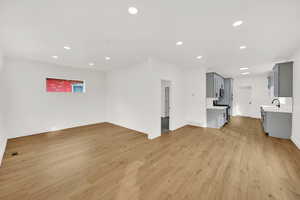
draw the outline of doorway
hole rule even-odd
[[[161,80],[161,133],[164,133],[169,132],[170,128],[170,99],[171,85],[171,81],[165,80]]]
[[[253,87],[249,86],[238,87],[237,104],[237,109],[238,115],[244,116],[251,117],[252,99],[252,88]]]

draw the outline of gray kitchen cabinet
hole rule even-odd
[[[225,124],[226,122],[227,124],[226,110],[227,109],[223,109],[220,115],[219,114],[220,119],[219,117],[219,123],[220,127],[224,126]]]
[[[226,109],[207,109],[207,127],[212,128],[219,128],[223,127],[226,122],[227,122],[226,115]]]
[[[220,97],[220,93],[221,83],[220,76],[216,74],[214,75],[215,83],[216,83],[214,88],[216,96],[216,98],[219,98]]]
[[[261,119],[264,132],[268,133],[268,135],[274,137],[279,138],[288,139],[291,137],[292,127],[292,113],[276,112],[272,112],[264,111],[262,108],[261,111],[262,119]]]
[[[219,89],[220,85],[219,87],[220,83],[219,85],[219,80],[217,75],[215,75],[213,76],[214,80],[214,89],[213,87],[214,90],[215,98],[218,98],[219,96]]]
[[[225,87],[225,80],[222,76],[218,77],[220,78],[220,82],[221,84],[220,88],[224,89]]]
[[[278,97],[278,87],[279,83],[278,74],[278,67],[274,67],[273,70],[273,77],[274,83],[273,87],[274,86],[273,90],[275,98],[276,97]]]
[[[206,97],[215,98],[215,88],[214,90],[215,83],[214,74],[212,73],[206,73]]]
[[[288,62],[284,63],[280,63],[276,64],[273,68],[273,76],[274,96],[277,97],[292,97],[293,95],[293,62]]]
[[[225,105],[229,106],[228,114],[231,116],[232,114],[233,96],[233,79],[231,78],[225,78],[224,81],[224,93],[223,97],[220,97],[217,102],[218,105]]]
[[[261,108],[261,121],[264,132],[268,133],[267,126],[268,128],[267,123],[266,116],[266,112]]]
[[[223,105],[227,105],[232,106],[233,94],[233,80],[230,78],[225,78],[224,81],[224,95],[223,97],[219,99],[217,103]]]
[[[220,89],[224,89],[224,78],[218,74],[213,72],[206,74],[206,97],[211,98],[219,98],[220,96]]]

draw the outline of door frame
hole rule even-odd
[[[240,105],[240,101],[239,103],[240,98],[240,94],[239,94],[241,90],[249,89],[250,91],[250,98],[248,102],[250,102],[247,105],[250,107],[247,109],[247,113],[240,113],[239,116],[250,117],[252,117],[252,110],[253,98],[252,100],[253,87],[250,85],[244,85],[246,86],[242,86],[238,87],[237,93],[238,91],[237,101],[237,105]],[[246,105],[246,104],[244,105],[245,107]]]
[[[162,89],[161,91],[162,85],[164,81],[170,83],[168,84],[169,90],[169,129],[170,131],[174,129],[173,128],[172,121],[173,121],[172,116],[172,109],[173,111],[172,106],[173,105],[172,102],[173,98],[172,97],[173,92],[172,91],[172,80],[164,79],[160,79],[160,98],[162,98]],[[161,114],[159,117],[160,125],[159,128],[160,126],[160,130],[162,125],[161,122],[161,116],[162,118]],[[164,107],[162,105],[162,101],[160,101],[160,108]],[[165,99],[165,96],[164,97]]]
[[[164,89],[165,94],[164,97],[165,98],[164,100],[165,110],[164,108],[165,112],[165,116],[163,117],[170,117],[170,86],[166,86]],[[167,97],[167,93],[166,93],[168,90],[168,98]],[[166,100],[168,99],[168,101]],[[167,105],[168,103],[168,107]]]

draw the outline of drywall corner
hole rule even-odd
[[[294,69],[293,76],[294,74],[293,81],[293,112],[292,131],[292,135],[291,139],[300,150],[300,131],[299,133],[300,127],[300,104],[299,106],[300,100],[300,89],[299,85],[300,81],[299,82],[300,72],[299,68],[300,66],[300,51],[296,53],[293,60],[294,60]]]
[[[153,135],[149,134],[148,137],[149,140],[152,140],[157,138],[161,136],[162,135]]]
[[[7,134],[6,130],[4,126],[4,110],[6,107],[7,105],[2,101],[6,99],[2,97],[1,96],[0,113],[0,167],[1,165],[4,154],[7,142]],[[0,50],[0,89],[2,92],[2,94],[6,94],[3,79],[4,78],[3,71],[2,71],[4,67],[4,62],[3,55],[1,49]],[[3,96],[6,97],[6,96],[7,95]]]
[[[206,69],[204,68],[193,68],[189,69],[185,69],[184,72],[184,80],[185,78],[184,85],[184,89],[185,93],[184,97],[185,105],[185,118],[186,124],[202,127],[206,127],[207,120],[206,117]]]
[[[300,140],[297,138],[292,136],[291,139],[294,144],[295,144],[298,149],[300,149]]]
[[[1,144],[0,149],[0,166],[1,166],[5,151],[7,142],[7,138],[3,138],[5,139],[1,139],[1,143],[0,146]]]

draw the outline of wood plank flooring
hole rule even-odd
[[[273,199],[292,200],[300,199],[300,152],[291,141],[272,138],[264,135],[259,120],[255,119],[238,117],[232,119],[231,123],[220,129],[199,128],[191,126],[184,127],[154,140],[150,140],[143,134],[107,123],[100,124],[9,140],[0,173],[0,200],[6,200],[163,200],[167,199],[182,200],[247,200]],[[18,156],[11,156],[11,152],[19,152]]]

